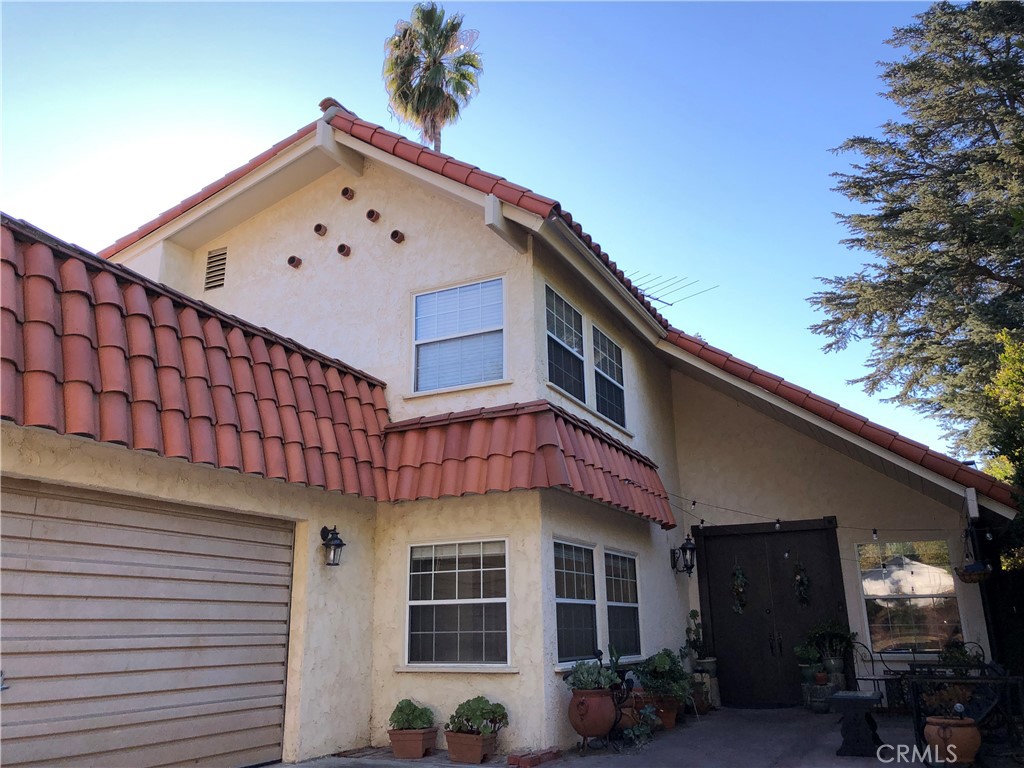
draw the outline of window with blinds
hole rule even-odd
[[[503,285],[501,278],[415,296],[415,391],[420,392],[498,380],[504,377],[503,354],[504,350],[503,331]]]

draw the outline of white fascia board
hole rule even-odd
[[[363,175],[364,165],[364,156],[358,152],[337,142],[334,129],[322,120],[318,120],[316,124],[316,147],[337,163],[347,169],[358,177]]]
[[[513,227],[504,213],[502,201],[493,194],[486,194],[484,200],[484,221],[485,225],[512,247],[520,254],[528,253],[528,234],[518,227]]]
[[[576,234],[560,216],[552,216],[545,220],[539,234],[548,243],[596,289],[618,309],[620,313],[638,333],[654,346],[667,336],[667,332],[626,287]],[[592,279],[594,271],[603,279],[601,283]]]
[[[122,262],[150,248],[155,244],[164,240],[174,240],[175,235],[192,226],[218,208],[242,195],[313,152],[318,152],[318,138],[315,131],[298,141],[235,182],[141,238],[112,256],[111,261]]]
[[[973,492],[976,501],[977,489],[958,483],[886,449],[796,405],[785,399],[740,378],[732,375],[667,341],[660,341],[656,347],[663,352],[728,384],[759,398],[788,413],[874,455],[949,491],[959,497],[969,497],[968,491]],[[1010,519],[1016,515],[1017,511],[998,501],[986,496],[984,506]]]

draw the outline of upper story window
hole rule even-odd
[[[622,349],[597,328],[593,327],[596,406],[598,412],[620,425],[625,426],[624,394],[622,356]]]
[[[553,291],[550,287],[546,287],[546,315],[549,381],[580,400],[585,402],[583,323],[581,314]]]
[[[503,323],[504,315],[502,278],[485,281],[415,296],[415,391],[420,392],[503,379]]]
[[[548,378],[551,383],[621,427],[626,426],[623,357],[622,348],[596,326],[590,324],[591,344],[588,351],[585,341],[583,315],[554,291],[550,286],[546,286],[546,320],[548,363]],[[593,370],[594,395],[588,403],[584,374],[589,365]]]
[[[876,652],[908,651],[938,652],[951,640],[962,640],[961,624],[947,542],[939,540],[858,544],[858,558],[872,650]]]
[[[501,540],[412,546],[410,556],[409,595],[408,663],[479,664],[506,664],[508,659],[507,622],[507,571],[505,542]]]

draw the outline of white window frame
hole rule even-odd
[[[545,283],[544,308],[544,318],[545,342],[549,337],[569,353],[580,360],[582,364],[582,372],[581,379],[583,386],[583,398],[578,397],[559,385],[551,381],[550,370],[551,361],[545,343],[546,380],[560,392],[580,403],[587,404],[587,378],[586,374],[588,366],[587,357],[587,340],[585,314],[551,285]],[[581,343],[583,350],[582,355],[569,347],[548,329],[547,294],[548,290],[580,316],[580,327]]]
[[[404,567],[405,592],[404,597],[404,631],[403,664],[408,667],[428,670],[434,668],[439,669],[455,667],[498,669],[510,668],[512,664],[511,653],[510,569],[511,571],[509,538],[501,536],[479,536],[470,538],[452,539],[442,539],[411,542],[407,545]],[[505,603],[505,622],[506,658],[505,662],[494,662],[478,661],[468,662],[452,661],[430,662],[413,662],[409,660],[411,627],[410,613],[412,605],[494,604]],[[410,590],[412,551],[415,547],[454,545],[487,542],[502,542],[505,554],[505,598],[485,598],[465,600],[411,600]]]
[[[635,608],[637,613],[637,634],[640,647],[635,654],[622,654],[622,658],[643,658],[643,641],[642,624],[640,618],[640,608],[641,600],[639,559],[637,554],[605,548],[601,559],[604,567],[605,601],[605,612],[609,646],[610,653],[611,623],[608,608],[613,607],[622,607]],[[608,556],[625,558],[633,561],[635,577],[636,603],[625,603],[612,601],[608,593],[607,586],[608,577],[606,560]]]
[[[867,608],[868,600],[879,598],[877,595],[870,596],[865,593],[861,568],[859,546],[873,544],[881,546],[897,543],[924,542],[941,542],[945,544],[952,568],[952,554],[955,548],[947,538],[917,538],[915,539],[902,539],[894,541],[861,541],[853,545],[853,560],[857,565],[857,578],[860,597],[860,611],[865,631],[865,644],[873,653],[896,659],[904,659],[936,656],[942,649],[925,651],[910,649],[903,649],[879,651],[874,650],[874,645],[871,635],[871,626]],[[930,593],[911,596],[892,596],[896,599],[951,597],[956,601],[957,614],[960,622],[961,635],[966,638],[967,629],[961,608],[962,598],[958,581],[954,574],[952,595]]]
[[[411,304],[410,330],[412,341],[412,354],[410,391],[417,395],[441,393],[457,390],[485,386],[503,381],[507,367],[507,347],[508,341],[506,332],[508,307],[506,282],[504,274],[481,277],[470,281],[453,283],[413,293]],[[482,328],[476,330],[423,340],[417,339],[416,325],[417,315],[416,309],[417,301],[420,297],[499,280],[501,287],[502,304],[501,313],[501,325]],[[419,346],[461,338],[465,338],[496,332],[501,331],[501,371],[495,378],[431,389],[417,389]]]
[[[600,415],[612,423],[617,425],[624,430],[628,422],[626,415],[625,359],[624,348],[617,342],[596,323],[591,323],[591,348],[593,356],[592,367],[595,375],[594,392],[594,410]],[[621,423],[617,421],[609,415],[601,412],[599,406],[596,379],[599,375],[621,390],[623,398],[623,419]],[[597,333],[601,334],[606,340],[617,348],[619,352],[622,377],[621,383],[615,381],[599,368],[596,351]]]

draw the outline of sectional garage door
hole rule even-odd
[[[292,524],[237,515],[211,514],[136,501],[77,497],[5,484],[2,503],[2,651],[6,689],[0,696],[0,756],[5,766],[245,766],[281,759],[293,532]]]

